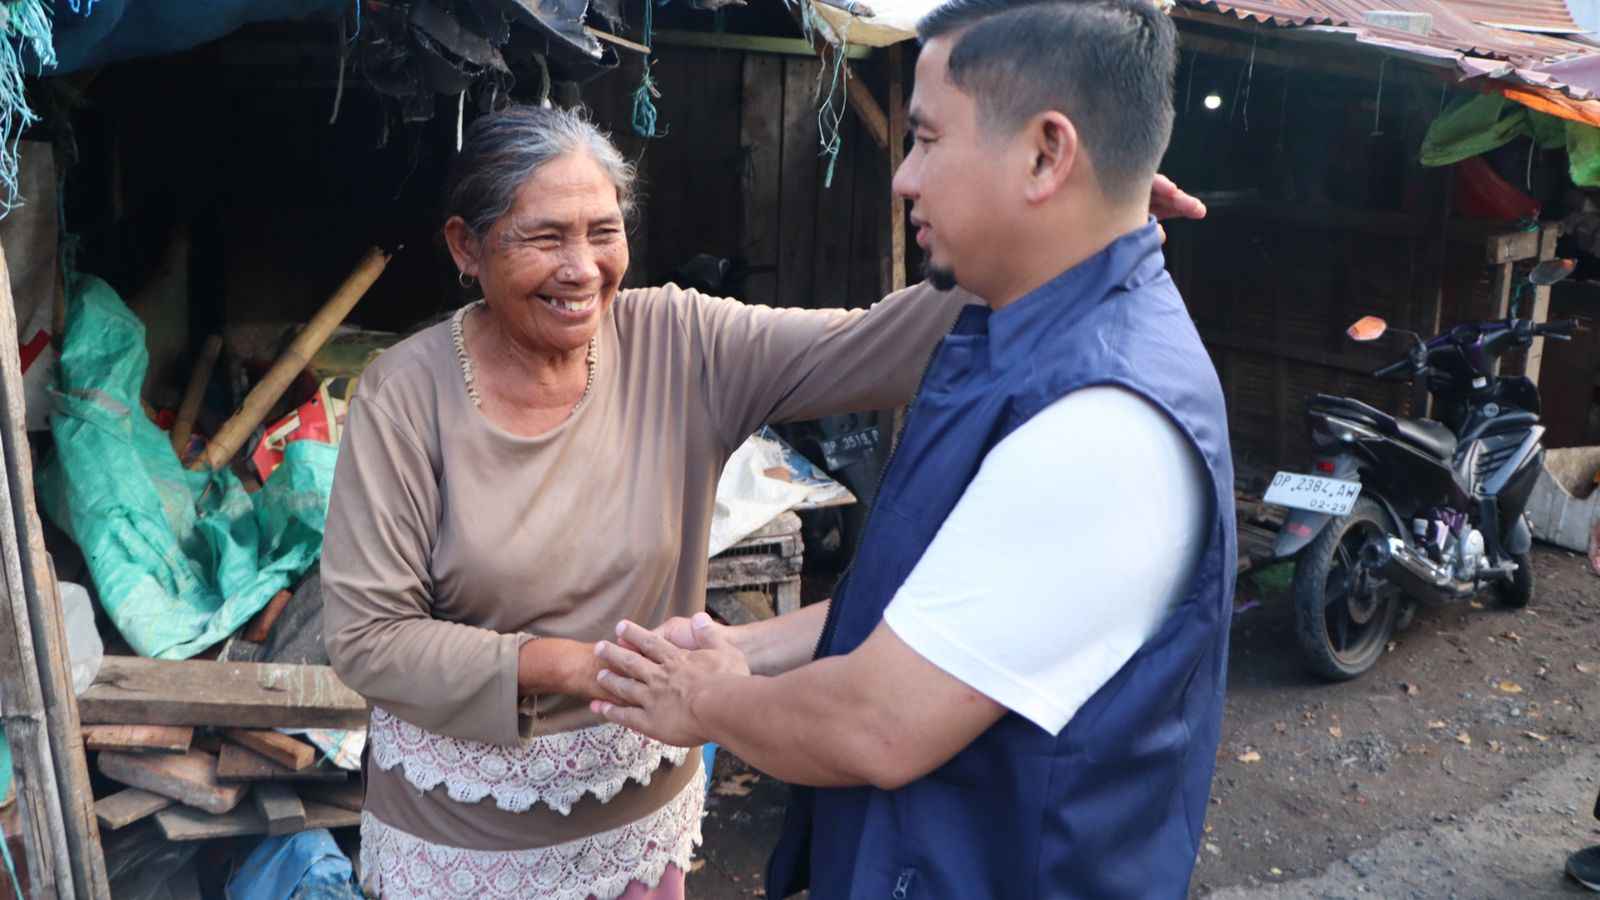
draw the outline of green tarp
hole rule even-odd
[[[283,463],[256,494],[247,494],[231,471],[192,472],[184,470],[167,437],[142,411],[140,393],[147,364],[143,325],[107,284],[89,275],[74,281],[60,362],[51,427],[55,442],[54,456],[39,470],[38,491],[46,514],[73,537],[85,556],[103,608],[129,645],[141,655],[174,659],[190,657],[228,636],[307,570],[319,555],[336,447],[302,440],[288,445]]]
[[[1600,129],[1533,110],[1497,94],[1488,94],[1460,98],[1449,105],[1431,124],[1421,149],[1421,162],[1428,167],[1450,165],[1502,146],[1516,139],[1530,137],[1544,150],[1565,148],[1568,154],[1570,175],[1576,185],[1588,187],[1600,186]]]

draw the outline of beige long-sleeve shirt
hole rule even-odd
[[[539,437],[519,437],[496,427],[471,403],[447,322],[419,333],[384,353],[365,373],[347,418],[327,521],[322,571],[327,649],[340,678],[380,708],[431,733],[511,747],[529,738],[601,724],[580,700],[562,695],[539,696],[537,718],[519,711],[516,656],[522,643],[545,635],[592,642],[608,637],[619,618],[652,624],[704,607],[708,534],[719,473],[734,449],[764,423],[895,406],[908,401],[932,349],[968,296],[917,286],[864,310],[774,310],[667,287],[622,291],[600,328],[592,393],[567,421]],[[487,800],[465,804],[407,785],[399,771],[368,771],[368,809],[384,821],[431,841],[461,847],[517,849],[576,839],[650,814],[686,784],[696,767],[664,765],[648,785],[631,783],[606,804],[588,796],[564,816],[544,806],[513,814]]]

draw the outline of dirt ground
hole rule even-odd
[[[1488,898],[1589,895],[1561,875],[1566,852],[1600,840],[1600,824],[1590,816],[1600,782],[1600,725],[1588,713],[1600,711],[1600,583],[1576,554],[1541,546],[1535,553],[1538,594],[1526,611],[1463,605],[1419,612],[1372,671],[1350,683],[1326,684],[1306,675],[1295,654],[1287,600],[1272,574],[1242,583],[1234,623],[1227,708],[1210,813],[1191,892],[1196,897],[1257,898],[1297,897]],[[688,881],[689,897],[716,899],[764,895],[760,872],[781,820],[785,788],[721,752],[713,779],[703,850]]]

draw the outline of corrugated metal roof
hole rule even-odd
[[[1565,0],[1443,0],[1474,22],[1505,29],[1553,34],[1575,34],[1587,31],[1574,20]]]
[[[1482,25],[1463,14],[1462,6],[1491,10],[1529,3],[1525,12],[1539,13],[1538,20],[1546,19],[1546,2],[1523,0],[1179,0],[1181,5],[1281,27],[1326,26],[1358,29],[1385,46],[1411,45],[1512,61],[1521,66],[1549,63],[1592,50],[1561,37]],[[1424,12],[1433,18],[1427,36],[1368,24],[1363,15],[1370,11]]]

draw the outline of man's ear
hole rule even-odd
[[[1044,201],[1054,195],[1068,179],[1079,160],[1079,143],[1076,128],[1068,117],[1058,111],[1050,110],[1035,116],[1025,127],[1024,134],[1032,157],[1026,196],[1032,202]]]
[[[481,239],[473,233],[463,218],[459,216],[453,216],[445,223],[444,230],[445,240],[454,262],[460,272],[469,276],[477,276],[478,261],[481,250]]]

